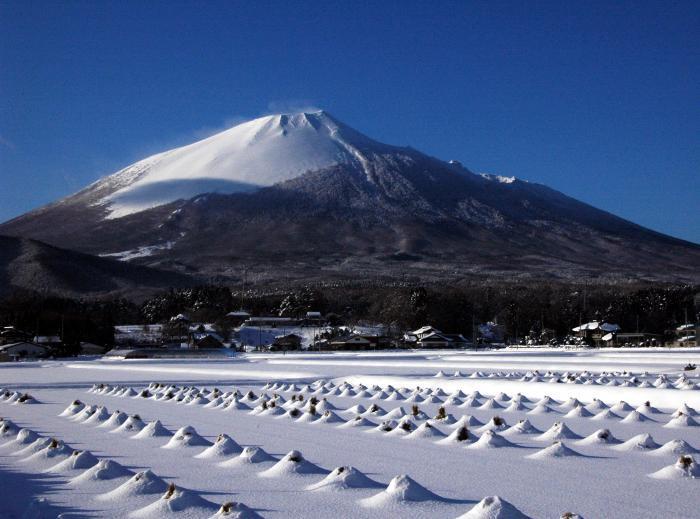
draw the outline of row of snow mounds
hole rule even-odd
[[[439,403],[466,407],[507,408],[508,405],[517,406],[510,410],[518,410],[531,409],[527,404],[561,405],[563,410],[570,410],[575,407],[585,407],[575,399],[568,399],[573,402],[557,403],[547,396],[537,402],[517,393],[513,398],[502,392],[489,398],[476,391],[467,396],[459,389],[448,395],[440,388],[417,388],[413,390],[405,388],[395,388],[390,385],[384,387],[376,386],[369,388],[361,384],[354,386],[348,383],[344,383],[337,386],[332,383],[315,385],[319,382],[299,388],[293,384],[286,385],[266,384],[263,389],[280,389],[289,392],[297,391],[302,394],[307,393],[314,395],[322,394],[331,396],[358,397],[374,399],[397,400],[404,400],[412,402]],[[638,406],[637,411],[658,414],[662,411],[659,411],[648,402],[643,406]],[[600,403],[606,408],[610,407],[595,398],[589,405],[593,409],[587,409],[588,412],[601,411]],[[623,411],[628,409],[618,409]]]
[[[505,412],[526,411],[530,414],[562,414],[566,417],[592,417],[597,420],[608,419],[620,419],[625,422],[658,421],[649,415],[658,415],[662,413],[648,403],[635,409],[622,400],[611,408],[599,400],[594,401],[586,407],[574,397],[563,403],[558,403],[549,397],[544,397],[532,407],[525,406],[525,402],[531,402],[525,397],[517,395],[508,406],[500,403],[504,399],[508,399],[507,395],[497,395],[497,397],[491,398],[482,403],[478,401],[476,396],[471,396],[463,403],[462,407],[471,407],[487,410],[503,409]],[[288,410],[292,407],[307,411],[313,408],[315,411],[337,410],[324,396],[320,401],[314,396],[305,401],[300,395],[293,395],[291,400],[281,405],[282,411],[276,409],[284,399],[276,394],[271,398],[264,394],[254,402],[263,402],[256,406],[251,414],[282,415],[284,408]],[[683,418],[683,424],[691,426],[697,423],[691,416],[696,412],[686,405],[680,408],[672,416],[669,426],[682,426],[681,420],[675,419],[687,414],[690,418]],[[375,403],[370,408],[372,413],[375,417],[390,414]],[[343,411],[361,415],[365,410],[364,406],[358,404]],[[426,413],[413,413],[418,419],[428,419]],[[626,411],[630,414],[624,419],[620,415]],[[290,416],[295,418],[300,415],[293,411]],[[444,405],[440,412],[445,413]]]
[[[212,390],[189,387],[180,388],[176,386],[151,383],[148,388],[137,390],[130,387],[112,386],[102,384],[93,386],[88,392],[92,392],[105,395],[162,401],[194,406],[198,405],[207,408],[214,408],[232,411],[249,411],[251,407],[242,401],[254,402],[260,398],[251,391],[244,395],[238,390],[223,392],[217,389]]]
[[[652,388],[688,390],[700,390],[700,384],[686,375],[682,374],[672,380],[667,374],[659,374],[653,382],[648,380],[649,373],[643,373],[636,375],[629,373],[612,373],[604,372],[600,374],[594,374],[588,371],[580,372],[554,372],[550,371],[543,374],[538,371],[529,371],[525,373],[517,372],[506,372],[486,373],[479,371],[464,375],[461,371],[455,371],[451,376],[440,370],[433,376],[437,378],[462,378],[477,379],[481,378],[490,379],[509,379],[526,382],[566,383],[573,384]]]
[[[560,414],[570,418],[589,417],[595,420],[618,419],[625,423],[631,423],[649,421],[655,422],[662,421],[665,413],[655,407],[648,401],[635,409],[624,401],[609,405],[596,397],[587,405],[573,397],[563,402],[558,402],[547,396],[535,401],[520,394],[511,397],[502,392],[489,398],[474,390],[469,396],[458,390],[449,395],[444,400],[439,397],[446,394],[439,389],[435,390],[427,389],[410,391],[403,388],[396,389],[389,386],[385,388],[371,388],[377,392],[368,398],[372,399],[399,400],[409,402],[442,403],[446,406],[468,407],[486,410],[502,409],[506,412],[526,412],[533,415],[546,414]],[[668,420],[666,427],[683,427],[700,425],[694,417],[699,413],[684,403]],[[349,392],[357,394],[369,393],[364,385],[352,386],[335,386],[336,390],[345,387],[338,396],[353,396]],[[311,389],[310,385],[301,390]]]
[[[449,500],[437,495],[406,475],[398,475],[392,479],[386,488],[373,496],[360,500],[360,506],[381,510],[385,508],[389,514],[401,506],[406,506],[406,510],[411,510],[415,504],[425,502],[449,502]],[[483,499],[470,510],[458,519],[528,519],[528,517],[509,502],[497,496],[491,496]]]
[[[226,503],[220,507],[204,499],[195,492],[178,488],[173,484],[167,485],[164,480],[149,470],[135,473],[110,459],[98,459],[89,451],[72,449],[61,440],[43,437],[29,429],[18,429],[11,421],[2,419],[3,438],[10,439],[0,447],[14,449],[12,454],[20,458],[19,463],[31,463],[33,468],[38,468],[47,473],[56,473],[70,478],[68,484],[72,487],[78,487],[97,481],[115,481],[116,487],[97,496],[96,500],[109,501],[122,501],[134,496],[163,493],[160,499],[149,505],[130,514],[134,517],[164,517],[180,512],[186,512],[187,517],[198,511],[208,512],[206,516],[219,517],[256,518],[260,516],[241,503]],[[182,434],[187,432],[183,427]]]
[[[572,397],[561,403],[547,396],[535,401],[520,394],[511,397],[502,392],[489,398],[476,391],[468,395],[458,390],[449,395],[440,389],[418,388],[412,391],[405,388],[382,387],[376,386],[369,388],[361,384],[354,386],[344,383],[337,386],[330,382],[318,381],[300,388],[293,384],[267,383],[263,390],[298,391],[289,401],[276,392],[272,397],[265,393],[258,396],[252,391],[242,394],[237,390],[223,394],[219,389],[209,390],[192,387],[180,388],[152,383],[149,388],[137,393],[136,399],[140,396],[155,399],[164,399],[192,405],[200,404],[205,407],[234,410],[247,410],[254,405],[254,414],[277,415],[286,414],[277,407],[288,410],[292,407],[307,409],[310,403],[320,407],[320,411],[336,408],[329,404],[324,395],[320,402],[316,395],[334,393],[338,396],[367,398],[377,400],[402,400],[413,403],[442,403],[446,406],[469,407],[483,409],[502,409],[506,412],[522,411],[531,414],[562,414],[566,417],[589,417],[595,420],[619,419],[626,423],[649,421],[658,421],[664,413],[647,402],[635,409],[623,401],[610,406],[596,398],[587,405]],[[684,404],[669,419],[667,427],[698,426],[697,411]],[[303,393],[310,394],[308,400],[304,399]],[[296,418],[297,412],[292,412],[291,417]]]
[[[129,517],[170,517],[174,515],[210,517],[231,517],[241,519],[252,519],[260,517],[256,512],[241,503],[229,502],[219,506],[203,498],[196,492],[178,487],[173,483],[168,483],[150,470],[146,470],[135,473],[110,460],[104,460],[72,480],[72,485],[79,487],[92,481],[105,480],[113,480],[118,483],[115,488],[96,497],[100,501],[123,501],[133,497],[162,494],[157,500],[146,506],[131,513]]]
[[[0,402],[2,402],[14,405],[36,404],[39,403],[33,396],[28,393],[22,393],[17,391],[13,391],[6,389],[0,389]]]
[[[329,472],[306,460],[299,451],[292,450],[269,468],[259,473],[259,477],[270,478],[315,475],[324,475],[323,479],[304,488],[311,491],[339,491],[353,489],[380,489],[382,485],[352,466],[337,467]],[[443,502],[447,500],[430,491],[405,474],[392,479],[385,488],[373,496],[360,500],[360,504],[364,507],[381,509],[398,505],[429,501]],[[487,498],[471,510],[465,517],[488,518],[527,518],[524,514],[520,513],[516,508],[499,498]],[[251,447],[244,450],[239,457],[220,464],[225,467],[240,465],[244,463],[258,463],[275,459],[258,448]]]
[[[608,429],[600,429],[584,438],[575,433],[563,422],[557,422],[544,432],[533,426],[527,419],[522,420],[510,427],[505,420],[496,416],[484,424],[472,416],[465,415],[457,421],[452,415],[446,415],[440,420],[433,420],[417,425],[407,413],[400,407],[383,416],[384,420],[378,424],[367,419],[381,410],[375,405],[366,410],[361,406],[354,406],[352,412],[360,412],[353,418],[346,421],[332,411],[328,410],[319,415],[292,409],[282,416],[295,417],[297,422],[314,423],[339,423],[341,427],[372,427],[371,431],[385,432],[387,436],[396,436],[408,439],[431,439],[446,445],[462,444],[474,449],[508,447],[518,447],[508,440],[506,436],[523,435],[539,435],[534,438],[541,441],[575,440],[582,445],[622,445],[619,450],[634,450],[641,437],[651,437],[640,435],[624,442],[614,437]],[[698,451],[682,440],[672,440],[662,447],[649,441],[642,442],[645,447],[657,449],[659,454],[670,452],[674,454],[690,454]],[[454,428],[452,432],[447,435],[437,427],[436,423]],[[269,413],[273,408],[269,408],[259,414]],[[475,435],[469,427],[481,435],[481,437]]]
[[[501,378],[486,376],[482,378],[442,378],[426,377],[417,379],[418,388],[411,390],[398,386],[406,381],[400,377],[368,375],[359,376],[352,377],[333,386],[333,393],[337,394],[347,389],[356,392],[367,384],[371,387],[365,390],[373,395],[368,398],[379,398],[391,394],[394,390],[400,396],[392,395],[392,398],[410,398],[412,393],[418,393],[423,397],[430,390],[445,393],[445,389],[452,392],[444,401],[445,405],[459,405],[463,398],[456,394],[459,390],[469,392],[467,389],[486,389],[494,394],[504,390],[514,393],[518,392],[526,394],[535,395],[539,398],[548,393],[563,400],[567,399],[573,394],[580,397],[584,396],[588,402],[596,398],[601,398],[614,400],[629,399],[636,406],[648,401],[659,407],[671,408],[678,404],[680,394],[676,389],[697,386],[700,379],[691,379],[684,375],[673,383],[663,379],[656,381],[651,377],[647,380],[632,377],[623,383],[609,382],[603,384],[593,383],[595,379],[589,384],[546,384],[533,385],[516,377],[507,377]],[[688,403],[696,406],[700,399],[699,395],[691,391],[683,395]],[[321,391],[330,394],[326,388],[332,382],[315,389],[313,384],[309,385],[317,393]],[[480,405],[484,402],[471,402],[472,407]],[[396,389],[390,384],[397,384]]]
[[[71,448],[61,440],[49,437],[43,437],[31,429],[19,428],[8,419],[0,419],[1,438],[5,442],[0,444],[0,448],[9,450],[11,456],[18,458],[18,463],[29,464],[45,472],[66,472],[77,469],[86,468],[93,465],[97,460],[89,451],[77,450]]]
[[[137,439],[164,437],[169,437],[168,442],[162,448],[169,449],[178,449],[190,447],[205,447],[205,450],[194,457],[205,458],[219,458],[242,452],[242,448],[226,434],[220,434],[213,443],[198,434],[194,427],[188,425],[180,428],[174,433],[170,432],[159,420],[154,420],[148,423],[144,422],[139,415],[127,415],[118,410],[110,414],[103,407],[104,413],[98,410],[97,406],[88,406],[81,402],[76,400],[69,405],[60,415],[71,417],[75,420],[87,423],[92,419],[84,417],[101,415],[107,418],[103,421],[102,426],[110,422],[115,428],[110,432],[114,433],[125,432],[137,432],[130,438]],[[89,414],[84,414],[86,410],[90,410]]]
[[[121,502],[135,497],[161,494],[157,500],[146,506],[130,513],[129,517],[151,517],[156,518],[180,515],[187,517],[230,517],[242,519],[252,519],[260,517],[256,512],[241,503],[227,502],[220,506],[205,499],[194,491],[178,487],[173,483],[168,483],[150,470],[145,470],[135,474],[115,462],[102,462],[86,471],[71,482],[75,486],[80,486],[91,481],[100,480],[114,480],[119,483],[115,488],[96,497],[100,501],[117,501]]]

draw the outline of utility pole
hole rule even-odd
[[[473,311],[472,314],[472,344],[475,349],[476,347],[476,337],[475,318]]]

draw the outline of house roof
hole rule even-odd
[[[453,339],[449,338],[445,335],[440,333],[433,332],[425,336],[421,339],[420,338],[419,342],[432,341],[445,341],[452,342]]]
[[[694,324],[685,324],[680,326],[679,325],[676,329],[677,331],[681,331],[693,329],[697,326]]]
[[[603,322],[593,321],[573,328],[572,331],[577,332],[589,330],[597,330],[599,329],[606,332],[616,332],[621,329],[619,325]]]
[[[442,333],[437,329],[431,326],[427,325],[420,328],[412,332],[411,333],[415,335],[418,335],[427,333],[432,331],[433,332]]]
[[[243,310],[240,310],[236,311],[228,312],[227,317],[249,317],[251,314]]]
[[[301,336],[293,333],[289,333],[291,334],[279,335],[275,336],[275,339],[283,339],[287,338],[292,339],[300,339],[301,341],[302,337]]]
[[[369,338],[361,335],[353,335],[349,336],[335,339],[330,342],[332,344],[344,344],[349,342],[353,342],[357,343],[362,342],[367,342],[367,343],[371,342]]]
[[[442,334],[444,337],[449,339],[454,342],[472,342],[467,339],[461,334]]]
[[[2,352],[18,347],[26,346],[42,348],[48,351],[48,347],[44,346],[45,345],[25,341],[21,341],[0,346],[0,352]]]
[[[62,339],[58,336],[53,335],[55,336],[35,336],[33,339],[34,343],[60,343]]]

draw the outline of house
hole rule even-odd
[[[301,348],[302,337],[298,335],[291,333],[293,334],[280,335],[276,336],[273,341],[269,348],[270,351],[290,351],[302,349]]]
[[[13,343],[20,342],[24,342],[31,341],[32,335],[29,333],[18,329],[13,326],[5,326],[0,332],[0,345]]]
[[[441,334],[442,332],[436,328],[429,326],[424,326],[416,330],[408,332],[404,335],[404,342],[416,342],[424,338],[433,334]]]
[[[114,349],[108,352],[105,356],[113,359],[188,359],[211,358],[228,359],[235,357],[235,350],[227,348],[200,349],[175,347],[171,348],[164,348],[132,348]]]
[[[578,337],[582,338],[587,344],[591,345],[600,346],[611,345],[615,337],[621,329],[619,325],[594,320],[588,323],[583,324],[573,328],[572,331],[576,333]]]
[[[50,348],[44,345],[31,342],[17,342],[0,346],[0,361],[8,361],[26,358],[39,358],[48,356],[50,353]]]
[[[693,347],[698,345],[698,340],[697,340],[699,324],[685,324],[677,327],[674,331],[674,339],[672,344],[676,346]]]
[[[299,324],[299,320],[287,317],[253,317],[251,316],[241,325],[247,327],[266,327],[273,328],[294,327]]]
[[[92,343],[86,342],[80,342],[80,348],[81,354],[86,355],[100,355],[104,354],[107,350],[104,346],[100,346]]]
[[[56,346],[61,346],[62,342],[61,337],[56,335],[52,335],[50,336],[35,336],[32,342],[36,344],[40,344],[47,347]]]
[[[308,311],[305,315],[302,321],[302,326],[314,326],[319,327],[325,325],[326,321],[321,312],[315,311]]]
[[[645,333],[638,332],[636,333],[618,333],[614,336],[611,332],[602,337],[604,341],[607,339],[614,340],[614,344],[618,346],[628,346],[632,347],[641,346],[656,346],[662,344],[662,336],[657,334]]]
[[[247,320],[252,316],[249,313],[243,310],[236,310],[238,311],[233,311],[226,314],[225,319],[228,324],[233,327],[239,327]]]
[[[349,336],[338,338],[330,341],[326,343],[327,349],[334,351],[361,350],[367,350],[371,348],[371,341],[367,338],[363,336],[354,334]]]
[[[321,348],[334,351],[341,351],[386,349],[391,347],[391,338],[386,336],[374,335],[351,334],[346,336],[337,338],[326,342]]]
[[[482,343],[503,343],[505,339],[506,331],[504,326],[490,321],[478,325],[479,341]]]
[[[196,349],[206,349],[223,348],[224,346],[223,342],[214,334],[206,334],[193,341],[193,347]]]
[[[163,325],[157,324],[134,324],[132,325],[120,325],[114,326],[114,342],[116,347],[152,346],[163,344]]]
[[[415,347],[428,349],[441,348],[456,348],[465,347],[471,345],[471,342],[466,339],[463,335],[459,334],[432,333],[424,336],[415,343]]]

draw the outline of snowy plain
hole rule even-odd
[[[587,518],[615,517],[682,518],[700,517],[700,475],[693,459],[700,461],[700,380],[697,371],[683,372],[683,365],[700,361],[699,349],[589,350],[473,352],[438,351],[313,354],[249,354],[230,360],[175,361],[159,360],[112,361],[93,359],[0,364],[0,481],[0,517],[360,517],[514,517],[557,518],[568,512]],[[315,414],[310,413],[309,399],[317,399]],[[448,418],[435,420],[442,405]],[[17,401],[26,392],[34,398]]]

